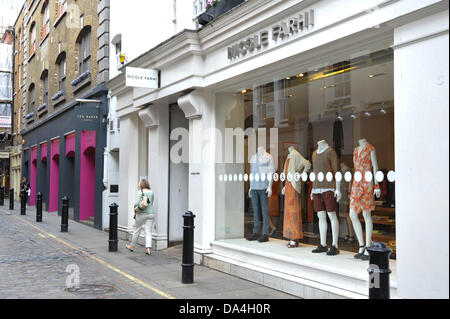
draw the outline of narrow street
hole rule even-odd
[[[69,233],[65,234],[59,233],[60,218],[44,211],[43,223],[35,223],[35,209],[27,209],[27,216],[20,216],[20,204],[15,202],[15,211],[8,211],[9,204],[6,199],[5,206],[0,207],[0,299],[120,299],[163,299],[182,298],[211,299],[250,298],[254,299],[293,298],[292,296],[200,266],[195,267],[195,284],[184,286],[181,282],[181,263],[179,246],[160,252],[153,252],[151,256],[144,255],[144,247],[138,247],[133,254],[124,250],[125,241],[119,241],[119,253],[107,253],[108,234],[69,220]],[[79,269],[79,288],[68,289],[66,283],[73,274],[74,269]]]

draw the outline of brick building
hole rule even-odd
[[[103,165],[103,150],[105,142],[106,122],[108,111],[107,88],[102,85],[108,76],[109,10],[109,0],[27,0],[15,25],[16,35],[19,40],[16,46],[17,56],[15,65],[19,74],[17,81],[20,89],[16,96],[17,106],[16,114],[21,137],[15,139],[16,145],[22,143],[22,176],[27,178],[31,186],[30,205],[35,205],[37,192],[42,192],[44,205],[48,211],[60,211],[62,197],[68,196],[74,220],[91,220],[97,228],[101,228],[101,201]],[[23,72],[23,82],[19,81]]]

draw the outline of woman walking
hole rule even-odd
[[[136,199],[134,206],[135,214],[135,223],[133,235],[131,245],[126,245],[127,249],[133,252],[136,245],[137,240],[140,234],[143,228],[145,232],[145,238],[146,254],[151,256],[152,242],[152,233],[154,214],[155,214],[153,204],[154,199],[154,195],[150,187],[149,183],[146,179],[142,179],[139,185],[139,191],[137,192]]]

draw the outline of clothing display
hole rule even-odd
[[[333,127],[333,141],[334,149],[336,152],[339,159],[341,158],[341,154],[343,149],[344,149],[344,135],[342,121],[338,119],[335,120]]]
[[[325,192],[321,194],[313,194],[314,211],[319,212],[325,211],[329,213],[332,212],[336,212],[337,210],[337,205],[335,197],[334,192],[330,191],[329,192]]]
[[[285,198],[284,215],[284,219],[283,236],[288,239],[295,240],[299,239],[303,239],[302,223],[301,206],[301,201],[300,194],[294,188],[292,183],[286,180],[285,189]],[[287,176],[288,173],[288,169],[292,160],[288,156],[288,159],[285,164],[284,172]],[[295,182],[294,180],[291,182]]]
[[[291,183],[297,193],[302,194],[302,182],[301,177],[297,182],[295,179],[295,173],[302,174],[304,170],[309,171],[311,167],[311,163],[302,156],[297,150],[293,149],[289,154],[286,161],[285,165],[285,169],[286,179],[289,173],[292,179]]]
[[[312,157],[313,165],[313,170],[316,176],[314,183],[313,181],[313,194],[318,193],[314,191],[315,190],[320,189],[328,191],[336,189],[336,185],[334,180],[334,176],[338,170],[338,160],[336,152],[332,148],[328,147],[324,152],[319,154],[317,150],[313,153]],[[333,180],[330,182],[326,180],[326,175],[330,171],[333,175]],[[319,173],[324,173],[325,177],[321,183],[317,177]]]
[[[313,183],[310,181],[307,182],[308,187],[307,206],[307,221],[308,223],[312,223],[314,219],[314,216],[313,201],[311,200],[312,188]]]
[[[252,156],[250,162],[251,166],[250,167],[250,173],[256,176],[256,174],[260,175],[265,174],[265,175],[269,174],[273,174],[275,171],[274,165],[273,158],[270,154],[266,152],[260,153],[258,153]],[[269,186],[269,182],[267,178],[263,181],[260,177],[258,180],[254,179],[250,182],[250,190],[267,190]]]
[[[351,182],[348,182],[343,178],[341,182],[341,189],[342,197],[338,205],[339,207],[339,216],[345,218],[349,215],[349,197],[351,190]],[[351,169],[347,167],[346,168],[341,170],[342,175],[345,176],[346,173],[349,172],[353,175],[353,173]]]
[[[254,221],[253,234],[259,234],[260,228],[260,219],[259,217],[261,212],[263,222],[263,226],[262,235],[269,235],[269,219],[268,196],[266,190],[251,190],[251,198],[252,202],[253,210]]]
[[[375,149],[373,146],[366,143],[359,153],[359,148],[355,148],[353,156],[354,167],[354,171],[362,173],[362,178],[358,183],[355,178],[353,181],[351,195],[350,204],[350,208],[354,210],[358,214],[363,211],[373,211],[375,207],[374,191],[373,182],[367,182],[365,178],[366,172],[373,172],[373,167],[372,163],[371,154]]]

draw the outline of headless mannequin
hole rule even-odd
[[[291,145],[288,149],[290,155],[295,151],[296,151],[294,147],[292,146]],[[291,239],[290,242],[290,246],[295,247],[297,244],[297,242]],[[309,171],[310,167],[306,166],[301,174],[310,172]],[[283,187],[282,191],[282,195],[285,195],[285,187]],[[287,175],[286,177],[286,183],[290,182],[287,179]],[[294,178],[294,176],[291,177]]]
[[[327,220],[327,212],[325,211],[318,212],[319,224],[320,240],[321,246],[325,247],[327,246],[326,241],[327,231],[328,227]],[[332,229],[332,245],[338,248],[339,230],[339,221],[336,212],[328,212],[328,217],[330,218]],[[329,147],[328,143],[324,140],[318,142],[318,146],[317,153],[320,154],[324,153]],[[340,191],[340,182],[336,180],[336,189],[334,193],[337,203],[341,200],[342,195]],[[311,200],[314,200],[313,193],[311,193]]]
[[[372,220],[371,211],[367,211],[363,210],[363,216],[365,221],[366,237],[366,245],[364,242],[362,227],[362,225],[357,212],[353,209],[350,209],[350,217],[358,240],[360,245],[359,254],[364,254],[366,256],[363,260],[367,260],[368,256],[369,256],[366,248],[371,246],[372,244],[373,221]],[[371,153],[371,160],[375,176],[378,170],[378,167],[376,155],[376,151],[374,149]],[[360,154],[362,150],[363,150],[367,143],[367,139],[363,139],[359,140],[359,146],[358,153]],[[374,194],[378,199],[381,195],[381,189],[374,189]],[[375,185],[379,185],[376,179],[374,177]]]
[[[269,186],[266,192],[268,194],[268,198],[270,198],[272,195],[273,176],[270,176],[270,179],[269,177],[265,177],[267,178],[269,182]],[[263,147],[258,147],[258,153],[257,151],[258,156],[261,156],[265,154],[266,153],[266,149]],[[250,187],[249,192],[249,198],[251,198],[251,193],[252,189]],[[272,173],[273,175],[273,172]]]

